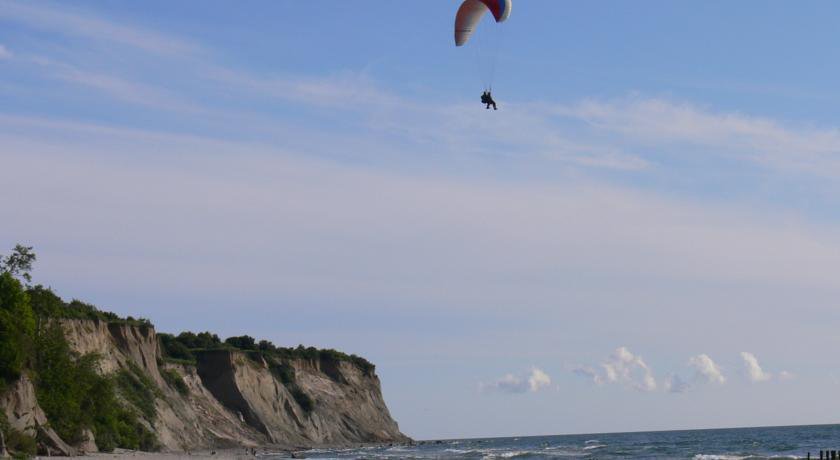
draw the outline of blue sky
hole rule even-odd
[[[477,40],[501,40],[493,91],[501,110],[487,113],[477,100],[482,87],[473,49],[453,47],[452,24],[457,2],[424,2],[421,9],[385,0],[364,2],[82,2],[0,2],[0,109],[1,245],[32,244],[39,256],[35,280],[115,312],[150,317],[162,331],[213,330],[224,336],[246,333],[284,345],[311,344],[361,354],[375,362],[392,412],[406,433],[417,438],[540,434],[835,422],[838,409],[838,311],[840,134],[837,2],[588,2],[518,1],[504,26],[483,22]]]

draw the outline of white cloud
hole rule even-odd
[[[763,370],[754,354],[747,352],[741,352],[740,354],[744,362],[745,368],[750,381],[755,382],[761,382],[770,380],[773,376]]]
[[[4,45],[0,44],[0,59],[9,59],[13,57],[13,55]]]
[[[768,118],[735,113],[715,112],[687,103],[674,102],[666,99],[631,97],[625,99],[609,101],[589,100],[573,105],[552,109],[555,114],[585,122],[593,131],[605,137],[610,134],[618,135],[620,139],[612,139],[616,144],[638,143],[649,148],[670,147],[672,151],[679,151],[691,146],[714,147],[715,154],[732,156],[788,173],[793,170],[822,175],[840,175],[840,130],[831,127],[822,129],[811,126],[790,126]]]
[[[526,374],[522,375],[507,374],[500,378],[494,382],[487,384],[483,383],[479,385],[481,390],[496,390],[507,393],[517,393],[536,392],[548,387],[551,383],[551,378],[543,371],[535,367]]]
[[[778,375],[779,380],[786,381],[792,380],[795,379],[795,375],[793,373],[786,371],[780,371]]]
[[[694,368],[698,379],[705,381],[709,383],[721,384],[725,383],[726,379],[722,373],[720,368],[707,354],[700,354],[689,359],[689,365]]]
[[[682,393],[686,391],[690,388],[690,384],[682,379],[679,375],[675,374],[671,374],[665,382],[664,385],[664,390],[671,393]]]
[[[619,383],[641,391],[653,391],[657,389],[657,383],[650,368],[640,356],[635,355],[625,347],[620,347],[615,350],[606,361],[600,365],[600,372],[589,366],[580,367],[573,370],[576,374],[590,379],[596,384],[601,385],[607,383]]]

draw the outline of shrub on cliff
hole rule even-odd
[[[230,337],[225,340],[225,343],[235,348],[242,350],[257,350],[258,348],[255,340],[253,337],[246,335],[240,336]]]
[[[287,363],[282,361],[278,362],[271,360],[269,363],[269,369],[272,374],[285,385],[287,385],[295,383],[296,376],[294,367]]]
[[[149,423],[153,423],[156,417],[155,399],[160,395],[160,391],[153,381],[147,376],[145,372],[132,362],[128,362],[128,368],[123,368],[118,371],[115,376],[117,387],[121,395],[135,407],[140,411],[143,416]]]
[[[222,343],[218,336],[209,332],[202,332],[197,334],[187,331],[179,334],[175,339],[189,349],[213,349],[222,347]]]
[[[161,369],[161,374],[167,384],[176,389],[180,394],[185,396],[189,394],[189,388],[185,382],[183,378],[178,372],[173,369]]]
[[[195,361],[195,357],[188,347],[171,334],[159,333],[158,338],[160,342],[162,354],[166,358],[174,360],[182,361],[191,363]]]
[[[294,385],[290,390],[293,397],[298,404],[306,413],[310,413],[314,408],[314,402],[312,398],[298,386]]]

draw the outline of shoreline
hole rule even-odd
[[[285,458],[304,458],[299,455],[314,449],[359,449],[371,447],[416,446],[415,442],[409,443],[364,443],[349,445],[315,446],[301,447],[276,446],[254,447],[225,448],[178,452],[174,451],[151,452],[117,449],[113,452],[101,452],[81,454],[73,457],[45,456],[36,456],[37,459],[60,458],[67,458],[99,460],[110,458],[166,459],[171,460],[214,459],[234,459],[241,460],[258,458],[267,456]]]

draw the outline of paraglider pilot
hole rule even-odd
[[[491,95],[492,94],[488,91],[484,91],[481,97],[481,102],[485,104],[486,104],[486,109],[489,109],[492,104],[494,110],[497,110],[497,106]]]

